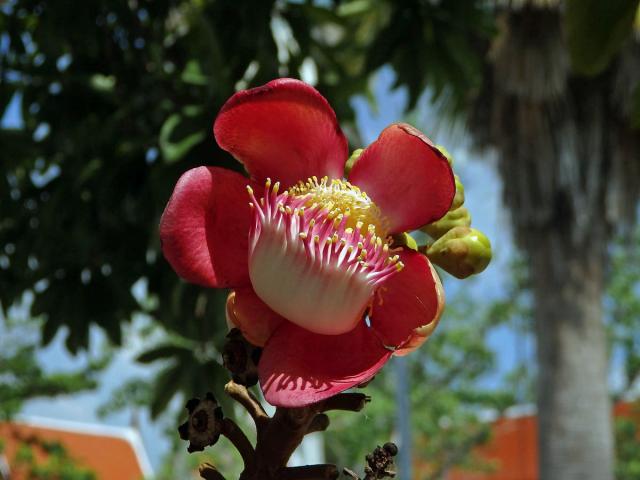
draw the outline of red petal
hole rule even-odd
[[[243,163],[253,178],[261,183],[268,177],[287,186],[315,175],[319,177],[342,178],[344,166],[348,155],[347,141],[340,129],[334,112],[324,97],[312,87],[300,81],[292,79],[277,79],[261,87],[239,92],[230,98],[222,108],[214,124],[214,135],[219,145]]]
[[[395,354],[403,355],[419,347],[430,336],[437,324],[444,305],[444,293],[438,276],[426,256],[412,250],[403,250],[400,254],[401,261],[405,264],[403,270],[392,277],[381,286],[373,305],[371,315],[371,325],[386,346],[396,348]]]
[[[378,372],[390,357],[392,352],[384,348],[371,330],[362,321],[353,331],[340,335],[321,335],[312,333],[288,322],[282,324],[274,333],[265,347],[258,366],[261,387],[267,401],[276,406],[299,407],[320,401],[366,381]]]
[[[229,295],[227,302],[227,320],[240,329],[246,339],[251,343],[258,346],[264,346],[267,341],[278,326],[286,320],[268,307],[263,301],[259,299],[251,286],[237,289]]]
[[[160,221],[160,235],[164,255],[178,275],[190,282],[211,287],[228,287],[248,285],[250,283],[248,273],[248,235],[250,222],[253,214],[250,208],[246,187],[250,181],[238,173],[215,167],[199,167],[190,170],[181,176],[167,205]]]
[[[446,158],[425,135],[409,125],[403,124],[393,124],[386,128],[375,142],[365,149],[350,172],[349,181],[364,190],[379,207],[390,222],[391,233],[395,233],[413,230],[441,218],[448,210],[455,194],[455,184],[452,171]]]

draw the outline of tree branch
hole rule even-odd
[[[322,413],[316,415],[312,420],[307,429],[306,434],[308,434],[316,432],[323,431],[327,429],[330,423],[329,417],[326,414]]]
[[[340,410],[358,412],[362,410],[366,404],[372,401],[370,397],[361,393],[340,393],[323,401],[318,404],[318,408],[320,412],[325,412],[331,410]]]
[[[268,422],[270,417],[267,414],[258,400],[245,386],[237,384],[232,380],[225,385],[225,393],[243,406],[252,417],[258,430],[262,430]]]
[[[245,466],[245,471],[252,471],[255,466],[255,461],[254,457],[255,451],[252,445],[242,430],[238,427],[234,421],[228,418],[224,418],[222,422],[221,434],[228,438],[241,455]]]

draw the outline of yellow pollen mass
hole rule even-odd
[[[319,207],[329,211],[329,218],[336,220],[346,218],[346,227],[358,229],[363,234],[367,232],[376,232],[379,237],[386,237],[387,231],[387,222],[379,208],[366,194],[357,187],[345,180],[335,179],[330,180],[326,177],[319,180],[315,176],[304,182],[300,182],[288,190],[289,194],[299,197],[308,196],[305,206],[309,208]]]

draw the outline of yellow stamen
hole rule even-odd
[[[319,207],[328,212],[328,218],[332,219],[341,215],[346,219],[346,227],[357,228],[361,233],[379,231],[385,238],[387,229],[387,221],[382,215],[380,210],[365,193],[356,186],[352,185],[347,181],[339,179],[330,179],[323,177],[320,181],[314,176],[305,182],[301,182],[287,190],[290,194],[299,197],[307,197],[306,206],[312,208]]]

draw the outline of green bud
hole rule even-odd
[[[429,235],[434,239],[438,239],[454,228],[459,227],[469,227],[471,224],[471,217],[467,207],[460,207],[454,210],[451,210],[443,217],[439,220],[421,228],[421,230]]]
[[[490,242],[486,236],[478,230],[462,226],[453,228],[431,245],[426,252],[429,259],[434,263],[455,277],[462,279],[481,272],[488,266],[492,257],[492,252]]]
[[[358,159],[364,150],[365,149],[355,149],[347,161],[345,165],[345,176],[349,175],[355,163]]]

